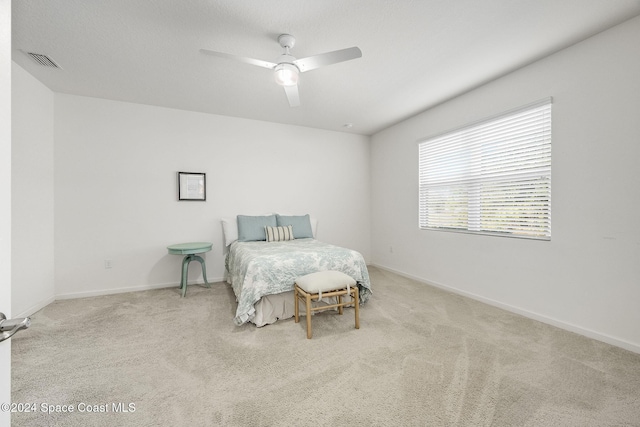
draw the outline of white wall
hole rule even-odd
[[[327,131],[55,93],[55,281],[57,297],[74,297],[124,290],[134,290],[179,283],[181,257],[167,254],[166,245],[192,241],[212,241],[214,250],[206,254],[208,279],[223,280],[224,268],[221,217],[269,212],[300,214],[309,213],[319,220],[317,237],[321,240],[359,250],[367,260],[370,250],[370,146],[368,137]],[[175,174],[179,171],[207,173],[207,202],[177,202]],[[198,263],[191,263],[189,281],[202,281]],[[112,269],[103,268],[106,259],[112,260]]]
[[[640,167],[640,56],[637,49],[640,36],[640,17],[629,21],[385,130],[372,137],[372,263],[527,315],[640,353],[640,221]],[[553,96],[552,191],[552,240],[547,242],[418,230],[418,140],[548,96]]]
[[[13,62],[12,67],[12,88],[14,95],[12,99],[12,233],[12,299],[13,311],[17,318],[30,315],[54,300],[55,289],[54,282],[54,228],[53,172],[54,132],[53,119],[54,93],[19,66]]]
[[[12,94],[11,85],[11,0],[0,0],[0,311],[10,318],[12,313],[11,294],[11,171],[11,98]],[[11,340],[0,343],[0,403],[11,402]],[[11,425],[11,412],[0,411],[0,425]]]

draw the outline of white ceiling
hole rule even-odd
[[[225,0],[22,0],[13,2],[13,60],[55,92],[87,96],[369,135],[433,106],[635,16],[640,15],[640,0]],[[290,108],[282,88],[276,84],[269,70],[226,59],[199,54],[200,47],[270,61],[282,53],[276,37],[283,32],[293,34],[297,40],[291,54],[300,58],[357,45],[363,52],[362,58],[301,74],[299,87],[302,106]],[[62,69],[42,67],[20,50],[49,55]],[[342,126],[353,122],[351,130]]]

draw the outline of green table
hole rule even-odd
[[[212,247],[212,243],[208,242],[192,242],[188,243],[184,243],[171,245],[167,247],[169,254],[180,255],[186,255],[183,260],[182,265],[182,273],[180,287],[182,291],[182,298],[186,295],[187,284],[188,266],[191,261],[195,260],[200,262],[202,268],[203,276],[206,286],[210,288],[206,275],[206,266],[203,258],[196,254],[204,253],[210,251]]]

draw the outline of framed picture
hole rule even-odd
[[[206,173],[182,172],[178,172],[178,201],[206,201]]]

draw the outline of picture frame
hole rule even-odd
[[[197,172],[177,172],[178,196],[178,201],[206,201],[206,174]]]

